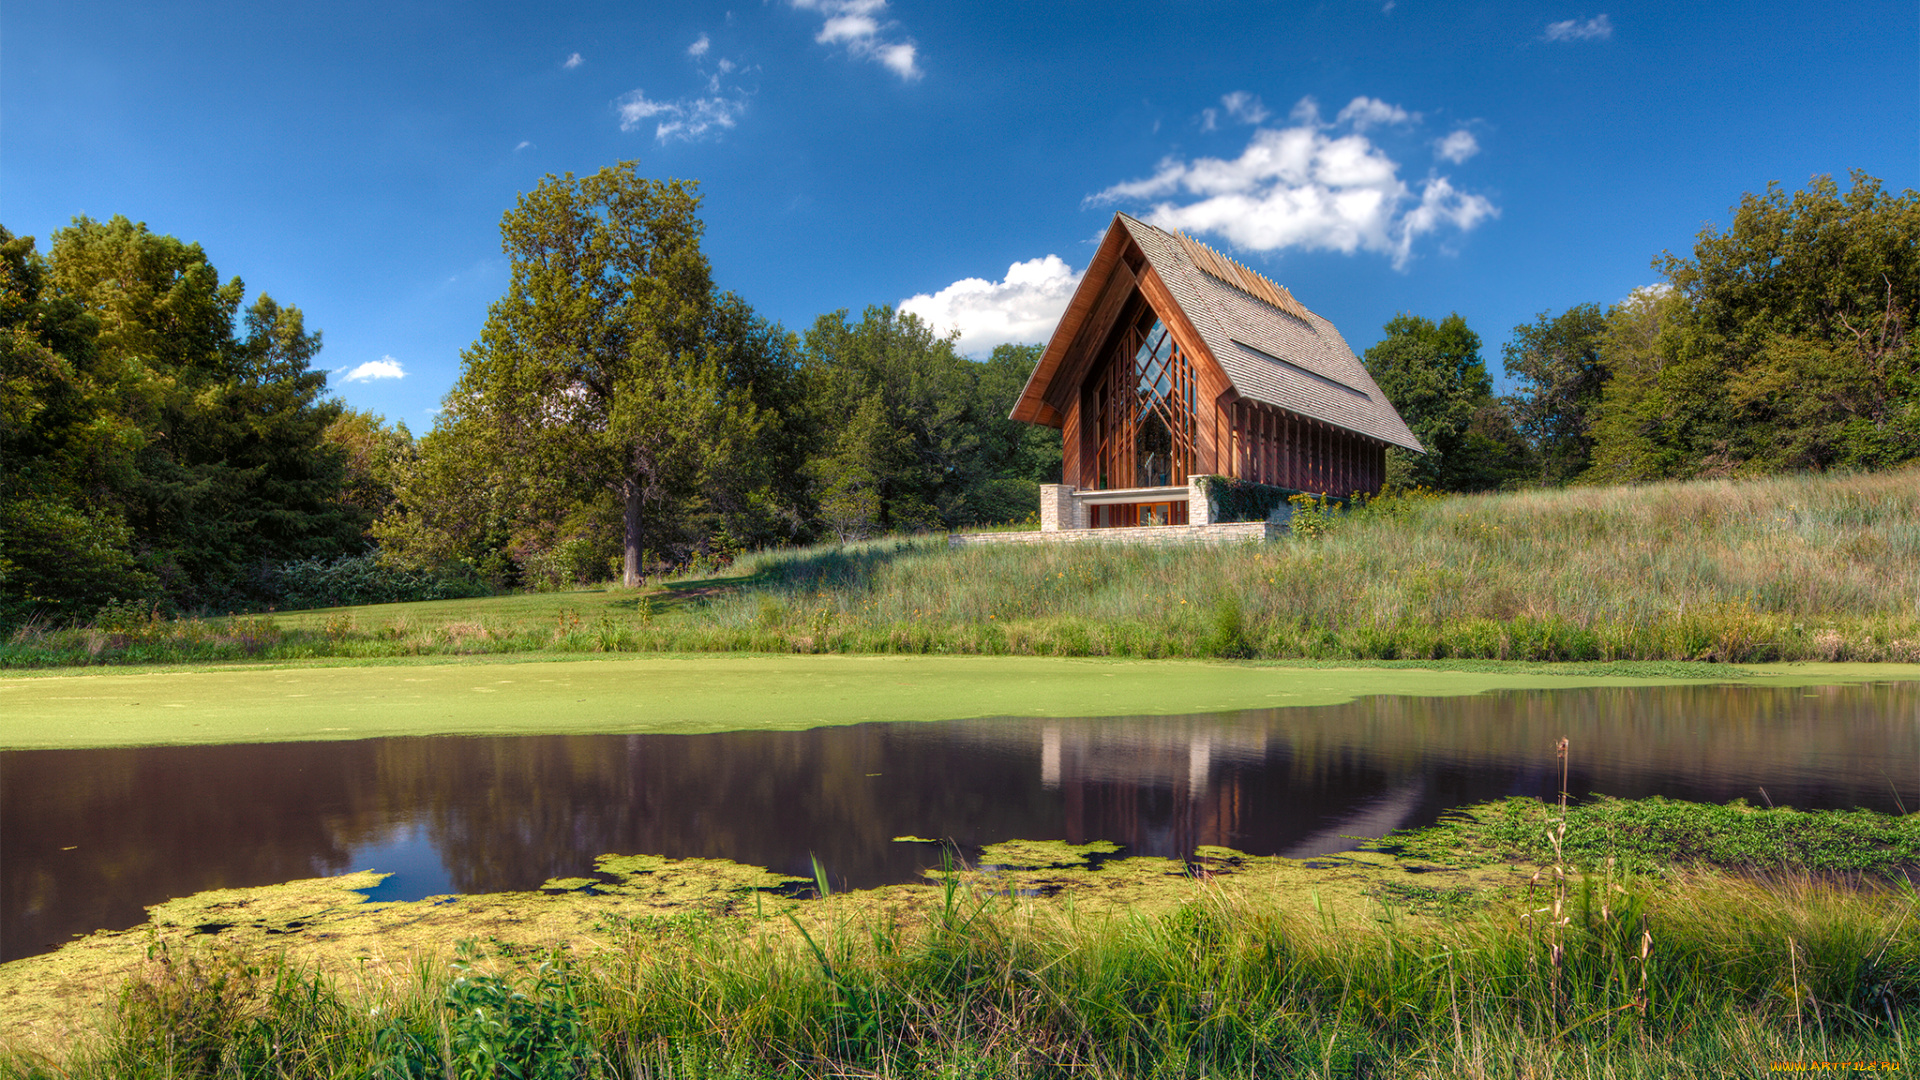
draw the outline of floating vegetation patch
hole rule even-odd
[[[1519,904],[1539,887],[1546,824],[1558,809],[1518,798],[1467,808],[1432,828],[1391,836],[1360,851],[1303,860],[1255,856],[1223,847],[1201,847],[1184,859],[1124,855],[1116,843],[1013,840],[983,848],[977,867],[943,865],[916,883],[811,898],[811,881],[724,860],[612,854],[597,858],[593,876],[554,878],[533,892],[431,897],[413,902],[377,902],[365,895],[388,875],[370,871],[259,888],[213,890],[153,905],[142,927],[87,935],[51,953],[0,965],[0,1041],[19,1047],[62,1048],[100,1023],[120,987],[167,947],[259,951],[370,992],[410,983],[424,967],[451,958],[460,942],[477,941],[498,956],[583,955],[696,937],[734,943],[831,932],[848,925],[914,925],[947,912],[997,903],[1066,904],[1078,915],[1171,916],[1197,903],[1257,902],[1331,926],[1371,926],[1380,918],[1446,923]],[[1566,848],[1570,867],[1604,867],[1611,892],[1617,877],[1634,868],[1658,871],[1645,887],[1739,891],[1738,877],[1705,882],[1672,870],[1689,866],[1800,872],[1883,872],[1920,860],[1920,815],[1826,814],[1653,800],[1601,800],[1571,809]]]
[[[1663,872],[1672,868],[1709,867],[1722,870],[1865,874],[1891,878],[1920,866],[1920,814],[1892,815],[1865,810],[1802,811],[1788,807],[1756,807],[1741,799],[1724,805],[1677,801],[1659,797],[1631,800],[1602,797],[1568,808],[1566,860],[1575,867],[1590,870],[1611,866],[1619,870]],[[1397,833],[1362,846],[1414,864],[1427,861],[1458,869],[1519,861],[1552,862],[1547,836],[1549,823],[1558,818],[1558,809],[1529,798],[1515,797],[1449,812],[1432,827]]]
[[[1120,845],[1107,841],[1097,841],[1076,846],[1063,841],[1012,840],[986,846],[981,850],[980,863],[983,868],[1002,869],[1042,869],[1092,866],[1097,857],[1115,854],[1122,850]]]

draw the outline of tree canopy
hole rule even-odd
[[[1364,365],[1427,451],[1421,456],[1395,448],[1388,451],[1388,485],[1422,485],[1438,491],[1476,491],[1497,487],[1512,474],[1519,447],[1510,419],[1493,395],[1491,381],[1479,352],[1481,340],[1457,312],[1437,322],[1404,312],[1384,325],[1386,337],[1365,352]]]
[[[310,368],[321,335],[306,330],[301,312],[263,295],[243,309],[245,287],[237,277],[223,281],[202,250],[119,216],[103,223],[83,217],[55,233],[48,257],[38,257],[32,241],[0,230],[5,296],[0,318],[0,419],[6,478],[0,492],[0,603],[15,613],[84,614],[113,599],[193,607],[248,605],[258,600],[261,567],[275,560],[337,556],[358,549],[365,518],[339,499],[343,462],[322,440],[340,407],[324,397],[325,375]]]
[[[1743,198],[1727,228],[1703,228],[1690,256],[1664,255],[1656,264],[1667,276],[1663,288],[1631,297],[1610,312],[1602,351],[1609,378],[1591,417],[1596,436],[1592,480],[1612,481],[1842,467],[1883,468],[1920,457],[1920,373],[1908,334],[1909,319],[1920,296],[1920,193],[1888,194],[1874,178],[1856,172],[1844,195],[1830,177],[1817,177],[1803,190],[1790,194],[1777,184]]]

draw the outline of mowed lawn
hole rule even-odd
[[[192,670],[131,671],[101,668],[0,677],[0,749],[353,739],[411,735],[566,734],[790,729],[879,721],[924,721],[989,716],[1084,716],[1195,713],[1339,703],[1374,694],[1449,696],[1498,690],[1650,685],[1712,677],[1755,685],[1807,685],[1920,677],[1920,665],[1818,664],[1730,666],[1545,665],[1483,664],[1457,669],[1402,665],[1351,666],[1015,657],[782,656],[587,656],[568,659],[504,656],[210,667]]]

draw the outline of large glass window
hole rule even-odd
[[[1193,364],[1174,342],[1165,325],[1149,310],[1129,329],[1107,361],[1096,385],[1097,423],[1097,487],[1103,489],[1167,486],[1184,482],[1194,469],[1197,458],[1196,390]]]

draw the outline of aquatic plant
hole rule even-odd
[[[535,953],[500,942],[492,956],[468,943],[445,973],[423,965],[412,986],[353,1001],[325,976],[227,947],[192,950],[157,941],[146,969],[125,988],[107,1041],[57,1061],[0,1053],[0,1077],[372,1076],[377,1077],[828,1076],[1289,1076],[1692,1075],[1753,1069],[1755,1061],[1868,1061],[1890,1070],[1912,1068],[1913,1011],[1920,1006],[1920,936],[1909,931],[1920,900],[1911,886],[1815,877],[1803,867],[1831,867],[1836,845],[1787,846],[1769,878],[1730,876],[1710,863],[1738,856],[1742,841],[1642,873],[1610,852],[1645,850],[1650,832],[1618,841],[1619,804],[1568,805],[1569,742],[1560,740],[1560,798],[1528,814],[1512,799],[1382,843],[1404,857],[1476,862],[1520,850],[1552,860],[1538,873],[1436,919],[1385,898],[1362,916],[1339,904],[1288,905],[1192,879],[1173,908],[1082,911],[1071,902],[1016,901],[993,875],[958,866],[944,842],[935,904],[848,906],[817,858],[811,863],[816,899],[771,916],[709,909],[607,922],[612,947],[594,954]],[[1066,876],[1102,873],[1088,864],[1116,847],[1016,841],[986,849],[982,863]],[[1851,814],[1820,819],[1852,838],[1878,818],[1880,847],[1911,855],[1917,818]],[[1721,810],[1650,799],[1652,822]],[[667,860],[608,856],[600,869],[658,873]],[[1249,860],[1227,849],[1202,849],[1195,862],[1222,868]],[[1607,851],[1604,865],[1575,879],[1575,851]]]

